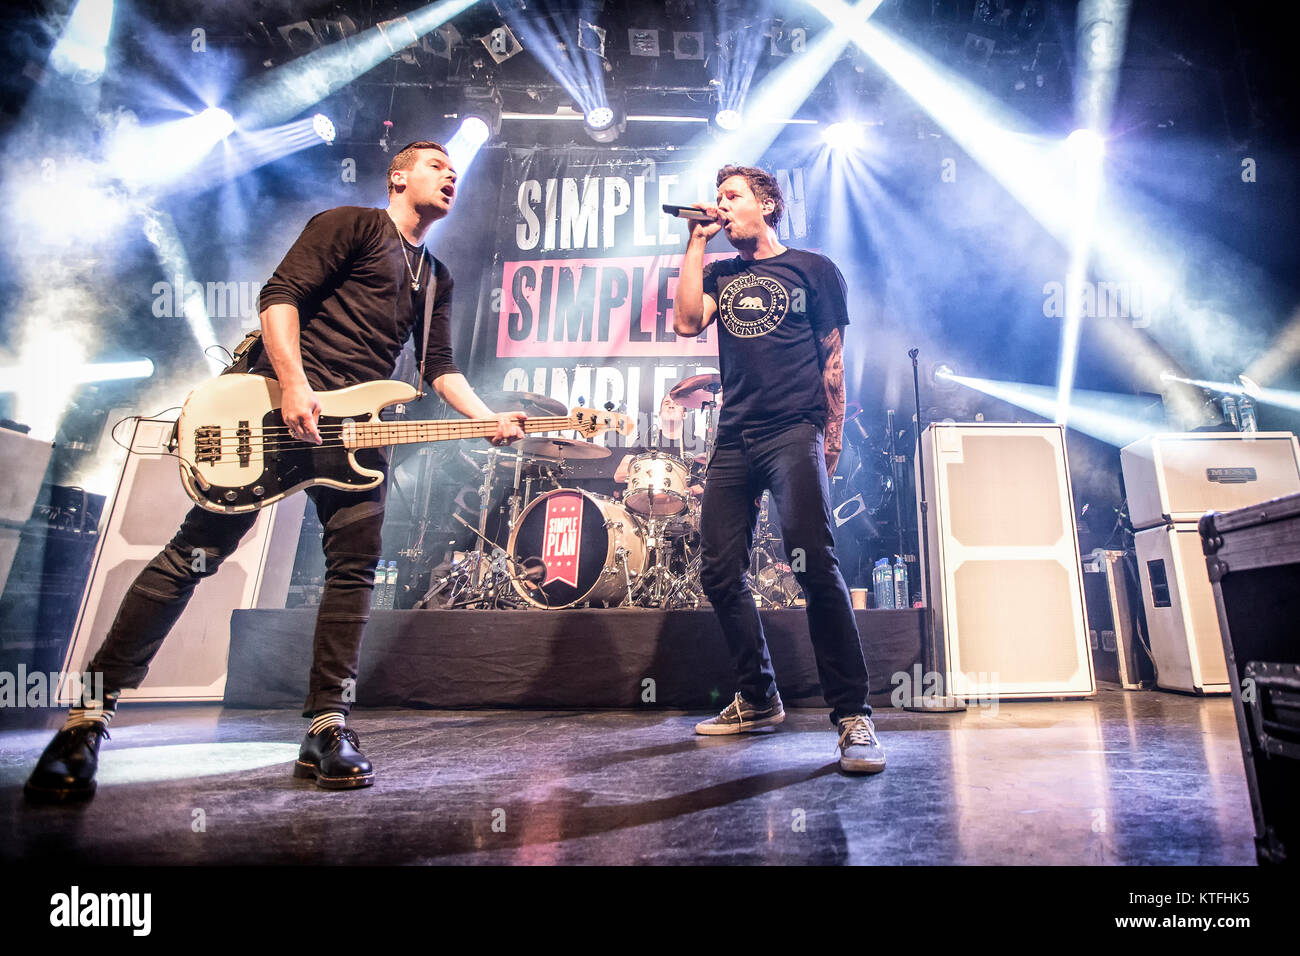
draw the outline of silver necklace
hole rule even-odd
[[[413,271],[406,247],[406,242],[394,220],[394,226],[399,236],[399,242],[401,246],[404,258],[411,280],[412,291],[418,293],[421,288],[419,277],[422,270],[426,252],[426,248],[421,243],[421,250],[417,266]]]

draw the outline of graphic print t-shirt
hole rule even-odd
[[[818,342],[833,330],[848,324],[845,281],[838,269],[825,255],[789,248],[775,257],[748,261],[738,257],[714,262],[705,267],[703,291],[715,300],[723,401],[719,424],[719,438],[735,437],[743,430],[770,431],[807,421],[825,430],[828,414]]]

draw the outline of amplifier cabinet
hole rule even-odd
[[[960,698],[995,696],[1004,699],[1092,695],[1095,687],[1084,607],[1081,566],[1063,429],[1061,425],[937,424],[928,426],[922,436],[922,458],[930,507],[927,522],[927,551],[934,594],[925,596],[934,618],[938,658],[934,665],[946,675],[949,691]]]
[[[148,701],[215,701],[223,698],[229,645],[231,613],[237,608],[284,607],[306,496],[298,494],[262,509],[254,526],[214,575],[201,582],[155,659],[141,688],[124,690],[121,698]],[[101,520],[101,535],[64,665],[65,672],[82,672],[105,637],[130,584],[176,532],[193,503],[181,486],[176,458],[166,453],[174,422],[144,419],[137,422],[113,499]]]
[[[1161,688],[1199,694],[1227,693],[1229,689],[1227,663],[1224,655],[1212,589],[1201,550],[1201,542],[1195,525],[1183,523],[1139,531],[1135,536],[1139,573],[1157,685]]]
[[[1171,523],[1196,522],[1207,510],[1227,511],[1300,491],[1300,444],[1291,432],[1244,433],[1210,432],[1155,434],[1122,448],[1121,460],[1130,517],[1135,530]]]

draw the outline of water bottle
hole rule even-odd
[[[1238,404],[1236,398],[1232,395],[1228,394],[1223,396],[1220,403],[1225,424],[1230,424],[1235,430],[1241,430],[1241,423],[1238,411]]]
[[[1253,433],[1257,431],[1257,425],[1254,401],[1247,395],[1242,393],[1237,400],[1237,405],[1240,421],[1239,428],[1241,432]]]
[[[876,607],[882,609],[894,607],[894,591],[893,574],[888,557],[883,557],[875,563],[872,576]]]
[[[377,609],[381,607],[384,595],[386,582],[386,571],[384,562],[380,560],[377,565],[374,574],[373,586],[370,604],[371,609]]]
[[[395,606],[395,599],[397,584],[398,570],[396,561],[389,561],[387,568],[383,605],[384,609],[393,609]]]
[[[910,596],[906,563],[901,555],[896,555],[892,571],[893,597],[893,608],[904,609],[910,607]]]

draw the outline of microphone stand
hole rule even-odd
[[[924,681],[932,674],[938,679],[936,692],[928,696],[923,694],[920,686],[913,682],[911,700],[904,704],[904,710],[924,712],[957,712],[966,710],[966,705],[948,692],[946,673],[935,670],[938,658],[934,613],[935,604],[928,553],[928,504],[926,491],[922,435],[924,428],[919,397],[918,348],[912,348],[908,353],[912,364],[916,421],[916,469],[918,480],[918,502],[920,514],[920,526],[918,530],[918,559],[921,563],[925,584],[926,605],[924,614],[925,626],[922,650]]]

